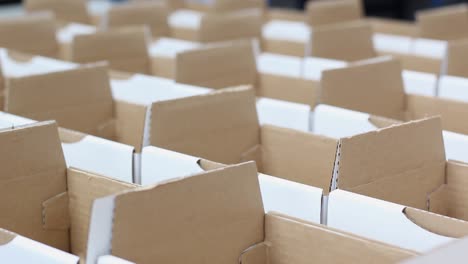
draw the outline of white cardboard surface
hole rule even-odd
[[[108,255],[104,256],[99,257],[97,264],[136,264],[133,262],[131,262],[114,256]]]
[[[373,41],[375,49],[379,51],[386,52],[391,52],[395,53],[406,54],[410,53],[412,44],[412,39],[409,37],[396,35],[379,33],[375,33],[373,36]]]
[[[371,239],[383,242],[410,250],[423,253],[450,242],[455,239],[438,235],[431,232],[420,227],[407,218],[403,211],[405,206],[400,205],[368,197],[340,190],[335,190],[330,193],[328,203],[328,226],[356,234]]]
[[[442,263],[459,264],[466,264],[466,250],[468,247],[468,238],[463,238],[433,251],[425,255],[417,257],[402,262],[399,264],[438,264]]]
[[[299,57],[283,55],[268,53],[261,53],[257,58],[257,64],[258,72],[263,73],[278,75],[293,77],[299,78],[301,76],[303,60]]]
[[[429,96],[436,96],[437,76],[434,74],[405,70],[402,71],[402,76],[404,83],[404,88],[406,93],[408,93]]]
[[[178,53],[198,48],[201,45],[197,42],[188,41],[172,38],[167,38],[163,37],[151,43],[149,47],[149,52],[152,57],[164,57],[175,58]]]
[[[314,57],[307,57],[304,59],[303,76],[306,79],[319,81],[321,79],[321,75],[324,70],[328,70],[333,69],[345,67],[347,66],[347,63],[344,61],[329,59]]]
[[[169,26],[172,27],[181,28],[192,29],[196,30],[200,27],[201,21],[203,14],[200,12],[195,11],[186,9],[179,9],[169,15],[168,22]]]
[[[141,163],[141,184],[146,185],[153,184],[172,179],[189,176],[203,172],[203,169],[198,164],[199,158],[152,146],[148,146],[144,148],[143,147]]]
[[[37,122],[37,121],[19,116],[11,114],[4,112],[0,112],[0,121],[6,122],[11,124],[14,127],[31,124]]]
[[[3,129],[9,129],[13,128],[13,124],[7,121],[3,120],[0,119],[0,130]],[[1,119],[1,115],[0,117]]]
[[[468,102],[468,78],[444,75],[439,78],[439,82],[438,93],[440,97],[455,100]]]
[[[294,182],[263,174],[259,174],[259,181],[265,212],[274,211],[305,220],[320,224],[321,218],[322,196],[322,189]]]
[[[443,131],[443,136],[445,148],[446,158],[450,160],[455,160],[464,162],[468,162],[468,136],[466,135],[453,132],[449,131]]]
[[[35,241],[21,236],[17,235],[13,240],[6,244],[0,246],[0,259],[2,263],[9,264],[24,263],[47,264],[77,264],[79,260],[79,257]]]
[[[27,62],[23,62],[17,61],[11,58],[8,54],[7,49],[0,49],[0,62],[4,76],[8,78],[9,77],[19,77],[37,74],[41,74],[58,71],[62,71],[72,69],[78,67],[78,64],[58,60],[39,56],[34,56],[31,60]]]
[[[265,24],[262,28],[262,37],[266,39],[296,42],[305,44],[309,42],[311,34],[311,31],[308,25],[303,22],[298,22],[282,20],[272,20]]]
[[[315,108],[312,129],[313,133],[339,139],[340,138],[347,137],[362,133],[368,132],[377,129],[369,120],[370,115],[365,113],[350,110],[333,106],[320,104]]]
[[[445,56],[446,51],[447,43],[446,41],[437,40],[433,39],[428,39],[418,38],[413,40],[412,51],[413,54],[421,56],[439,59],[443,59]]]
[[[95,33],[98,30],[94,26],[77,23],[71,23],[57,30],[57,32],[56,36],[59,42],[62,43],[72,43],[74,37],[78,35],[91,34]]]
[[[303,131],[309,131],[310,125],[311,108],[307,105],[295,103],[284,101],[268,98],[258,98],[257,101],[257,109],[260,125],[266,124],[289,128],[298,130]]]

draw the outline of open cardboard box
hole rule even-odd
[[[72,22],[86,24],[91,24],[92,20],[88,12],[87,5],[87,1],[83,0],[27,0],[23,3],[25,8],[28,12],[47,11],[51,11],[55,16],[58,20],[67,23]]]
[[[59,42],[60,52],[60,58],[66,60],[70,60],[71,56],[71,44],[73,41],[74,37],[78,35],[93,34],[97,32],[97,28],[95,26],[77,23],[68,23],[57,29],[56,34],[57,41]]]
[[[171,37],[184,40],[200,42],[212,42],[225,41],[246,38],[255,38],[259,37],[263,20],[261,10],[255,9],[249,9],[234,12],[224,13],[210,13],[204,14],[188,10],[179,10],[172,13],[169,17],[168,21],[171,32]]]
[[[361,0],[339,0],[337,1],[312,1],[308,2],[306,7],[307,23],[312,27],[320,26],[339,23],[348,22],[361,19],[363,15],[362,5]]]
[[[262,0],[214,0],[202,1],[184,0],[185,4],[184,7],[193,10],[200,12],[211,13],[222,13],[231,12],[248,9],[255,9],[253,8],[262,9],[265,7],[265,2]]]
[[[418,11],[416,14],[416,18],[420,36],[427,38],[446,40],[454,40],[468,37],[468,6],[465,4],[459,4],[450,6]]]

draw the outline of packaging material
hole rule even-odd
[[[100,32],[93,34],[75,36],[71,48],[71,60],[75,62],[86,63],[101,61],[108,61],[111,68],[117,70],[128,72],[151,73],[151,68],[147,45],[149,41],[149,33],[146,27],[136,27],[134,28],[117,29],[104,32]]]
[[[461,101],[468,102],[468,78],[459,77],[455,76],[444,75],[439,77],[438,84],[438,96],[448,99]]]
[[[466,69],[466,63],[468,47],[468,39],[462,39],[455,41],[450,41],[448,44],[446,61],[445,62],[445,69],[443,69],[443,73],[447,75],[457,76],[464,77],[468,77],[468,72]]]
[[[422,256],[417,257],[401,262],[401,264],[435,264],[445,262],[456,264],[461,264],[465,261],[464,257],[465,257],[466,248],[468,245],[468,237],[454,242],[450,244],[434,250],[429,253]]]
[[[321,26],[329,24],[348,22],[358,20],[362,17],[362,4],[360,0],[339,0],[337,1],[312,1],[308,2],[306,7],[307,19],[308,24],[313,27],[317,26]]]
[[[437,90],[438,76],[434,74],[407,70],[403,70],[402,73],[403,82],[405,93],[410,94],[415,94],[427,96],[437,96]]]
[[[56,36],[60,46],[60,58],[64,60],[70,60],[71,56],[71,47],[74,37],[78,35],[91,34],[95,34],[98,29],[94,26],[84,24],[74,23],[69,23],[57,29]]]
[[[114,256],[108,255],[104,256],[100,256],[97,261],[97,264],[136,264],[133,262],[131,262]]]
[[[74,22],[86,24],[91,24],[91,18],[88,12],[87,5],[87,1],[83,0],[27,0],[23,3],[25,8],[28,12],[47,11],[51,11],[55,16],[59,20],[63,22]]]
[[[373,32],[378,33],[396,35],[411,37],[418,37],[418,29],[417,25],[413,22],[393,19],[386,18],[380,17],[369,17],[365,19],[372,25]]]
[[[265,17],[266,22],[269,22],[273,20],[284,20],[289,21],[304,22],[306,21],[306,17],[305,13],[301,10],[296,10],[288,8],[271,7],[266,10],[265,11]]]
[[[213,13],[224,13],[238,11],[248,9],[263,9],[265,6],[265,2],[261,0],[219,0],[197,1],[189,0],[185,2],[185,6],[190,9],[196,10],[200,12]]]
[[[18,51],[36,55],[41,55],[51,57],[58,57],[59,53],[59,46],[55,35],[56,29],[56,25],[54,17],[49,13],[40,13],[26,16],[10,18],[2,18],[0,21],[0,47],[11,49]]]
[[[461,4],[457,5],[453,5],[445,7],[424,10],[416,12],[416,18],[419,29],[419,35],[425,38],[447,40],[453,40],[468,37],[468,6],[465,4]]]
[[[262,30],[262,50],[266,52],[278,53],[280,54],[304,57],[307,55],[307,47],[310,40],[311,31],[308,25],[302,21],[291,21],[279,20],[272,20],[263,25]]]
[[[167,21],[169,10],[165,3],[161,2],[143,2],[141,3],[132,3],[114,6],[108,10],[107,16],[104,19],[106,26],[110,28],[129,26],[136,26],[145,25],[150,27],[153,38],[158,38],[162,36],[169,36],[169,29]]]

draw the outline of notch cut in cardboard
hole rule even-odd
[[[56,28],[55,18],[49,13],[40,13],[21,17],[11,18],[2,18],[0,21],[0,45],[1,47],[31,54],[40,55],[51,57],[59,57],[59,46],[55,36]]]
[[[128,27],[130,28],[115,29],[104,32],[99,32],[94,34],[80,35],[76,35],[71,45],[71,60],[75,62],[84,63],[89,63],[101,61],[108,61],[111,69],[127,72],[151,73],[151,66],[147,46],[149,39],[149,33],[147,27]]]
[[[326,25],[331,24],[354,21],[355,20],[359,20],[362,16],[362,4],[360,0],[339,0],[337,1],[312,1],[308,2],[306,7],[307,21],[309,25],[313,27]]]
[[[419,29],[420,36],[425,38],[447,40],[453,40],[468,37],[468,6],[465,4],[461,4],[457,5],[453,5],[445,7],[423,10],[416,13],[416,18]]]
[[[153,38],[158,38],[162,36],[169,36],[169,28],[167,22],[167,18],[170,10],[167,8],[166,4],[161,2],[150,3],[141,2],[143,3],[133,3],[122,5],[114,6],[109,9],[106,17],[107,26],[111,28],[127,26],[136,26],[145,25],[149,26]]]
[[[26,0],[24,4],[25,8],[28,12],[47,11],[51,11],[59,21],[67,23],[68,22],[74,22],[86,24],[91,24],[91,18],[89,14],[88,15],[87,2],[84,0]]]

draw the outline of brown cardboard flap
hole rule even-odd
[[[206,48],[199,49],[178,53],[176,59],[176,71],[175,78],[176,82],[189,84],[212,88],[224,88],[239,85],[247,85],[254,84],[256,80],[256,76],[257,72],[254,51],[251,41],[237,41],[207,46]]]
[[[354,22],[349,22],[341,24],[336,24],[317,27],[313,29],[311,44],[311,56],[335,59],[339,60],[352,61],[360,60],[375,57],[376,53],[373,46],[372,37],[372,29],[369,23],[362,21],[358,21]]]
[[[108,12],[108,20],[107,22],[109,27],[116,27],[142,25],[146,25],[150,27],[153,38],[169,35],[169,28],[167,22],[169,11],[168,7],[163,2],[143,2],[141,3],[133,3],[113,6]]]
[[[359,0],[337,0],[333,1],[309,1],[306,8],[307,16],[307,21],[312,27],[343,22],[346,22],[361,19],[362,13],[361,4]]]
[[[242,264],[269,264],[268,257],[268,246],[266,243],[262,242],[251,247],[244,251],[240,257],[239,263]]]
[[[293,21],[302,22],[306,21],[306,17],[303,11],[287,8],[273,8],[275,7],[267,9],[266,14],[265,14],[268,21],[275,20],[286,20]]]
[[[338,188],[352,191],[389,201],[427,210],[427,198],[430,193],[444,183],[445,177],[445,155],[440,118],[432,118],[407,123],[347,138],[341,138],[338,157],[338,164],[335,168],[338,181]]]
[[[87,134],[72,130],[63,128],[59,128],[59,133],[60,139],[62,143],[75,143],[80,141],[87,136]]]
[[[445,184],[443,185],[442,185],[430,194],[428,199],[429,211],[437,214],[444,215],[448,215],[449,213],[448,200],[447,189],[447,185]]]
[[[452,41],[448,43],[447,51],[446,64],[446,70],[445,74],[450,75],[457,76],[468,77],[468,39],[464,39],[457,41]]]
[[[71,227],[70,231],[71,239],[71,252],[78,255],[84,260],[88,238],[88,234],[90,215],[93,202],[95,199],[114,194],[127,190],[130,190],[137,187],[135,185],[118,181],[110,178],[98,176],[93,174],[74,169],[68,169],[68,175],[67,180],[69,200],[69,210],[71,218]]]
[[[378,116],[370,116],[368,120],[368,121],[376,127],[378,128],[382,128],[389,127],[389,126],[402,123],[402,121],[386,118]]]
[[[59,47],[56,38],[56,26],[54,17],[49,13],[44,13],[12,18],[6,18],[0,19],[0,46],[6,48],[37,55],[42,55],[52,57],[57,57],[59,54]]]
[[[258,169],[261,173],[263,171],[262,156],[262,149],[260,145],[256,145],[242,154],[240,160],[240,162],[255,161]]]
[[[37,120],[57,120],[60,126],[67,128],[94,135],[99,134],[99,127],[113,119],[113,102],[107,69],[105,66],[93,65],[95,66],[87,66],[76,69],[39,75],[14,78],[10,78],[7,83],[7,111],[11,113]]]
[[[464,4],[454,5],[445,7],[425,10],[416,13],[416,17],[419,28],[419,32],[421,37],[434,39],[451,40],[468,37],[468,5]]]
[[[410,119],[418,119],[433,116],[442,116],[442,125],[443,129],[463,134],[468,134],[468,123],[459,121],[462,120],[468,115],[468,105],[466,102],[427,96],[408,94],[407,97],[407,109]]]
[[[262,126],[261,131],[261,138],[263,173],[287,179],[293,181],[321,188],[326,192],[330,189],[330,185],[337,146],[337,140],[309,133],[301,132],[289,129],[270,126]]]
[[[68,195],[65,191],[64,193],[59,194],[46,201],[42,204],[43,208],[43,213],[42,211],[43,219],[43,226],[45,229],[56,230],[68,230],[70,227],[70,217],[68,209],[69,201]]]
[[[69,247],[69,239],[68,230],[51,230],[44,228],[43,215],[43,203],[55,196],[66,192],[66,166],[57,129],[57,125],[53,122],[42,122],[0,132],[0,162],[3,166],[0,166],[0,210],[4,212],[0,218],[0,226],[19,234],[60,249],[68,251]]]
[[[265,6],[265,1],[261,0],[215,0],[211,10],[213,13],[226,12],[238,11],[239,10],[256,8],[259,9],[263,9]]]
[[[468,165],[461,162],[449,161],[447,164],[446,175],[447,179],[446,194],[446,199],[448,210],[448,216],[468,221]]]
[[[83,0],[25,0],[24,5],[26,10],[30,12],[39,11],[52,11],[58,20],[65,22],[74,22],[87,24],[91,24],[91,19],[88,13],[87,8],[87,1]]]
[[[468,222],[460,220],[421,210],[408,207],[409,208],[405,208],[404,212],[408,219],[419,226],[433,233],[445,236],[451,237],[460,238],[464,237],[468,235]]]
[[[243,153],[260,143],[260,131],[256,109],[254,90],[244,87],[240,87],[220,91],[205,95],[196,96],[173,100],[157,102],[153,104],[152,108],[150,141],[152,145],[226,164],[238,163]]]
[[[413,37],[418,37],[418,28],[415,23],[401,20],[391,19],[379,17],[371,17],[366,19],[371,25],[374,33],[375,32],[387,34],[398,35]]]
[[[248,38],[259,38],[262,25],[262,15],[260,10],[249,10],[247,11],[225,14],[214,13],[204,15],[202,18],[199,31],[199,42],[214,42],[225,41]]]
[[[138,154],[141,152],[143,145],[143,141],[144,133],[145,129],[146,117],[148,113],[148,106],[144,105],[135,104],[127,102],[117,100],[115,102],[116,132],[116,141],[129,145],[133,146]]]
[[[0,245],[5,245],[11,242],[16,236],[17,235],[13,233],[4,229],[0,229]]]
[[[401,120],[404,116],[405,108],[405,95],[401,71],[401,67],[399,61],[386,57],[362,61],[345,68],[336,69],[324,71],[322,74],[321,84],[322,92],[320,102],[322,103],[387,117]]]
[[[397,59],[401,62],[403,68],[407,70],[417,71],[430,73],[438,75],[441,73],[442,61],[441,59],[409,54],[385,52],[379,51],[379,55],[383,56],[387,56],[389,55]]]
[[[119,195],[115,199],[115,207],[112,244],[112,254],[138,263],[237,263],[242,252],[250,246],[263,241],[264,233],[264,210],[258,182],[257,171],[254,163],[245,163],[240,165],[231,166],[138,191],[129,192]]]
[[[72,60],[76,62],[83,63],[102,61],[108,61],[111,69],[129,72],[150,73],[150,60],[147,47],[149,33],[146,27],[134,27],[132,28],[118,29],[92,34],[81,35],[75,36],[72,46]]]
[[[269,245],[268,252],[269,263],[286,264],[293,263],[297,264],[316,263],[396,263],[402,260],[416,255],[416,253],[374,241],[365,239],[354,235],[338,231],[324,226],[268,213],[265,218],[265,242]]]

